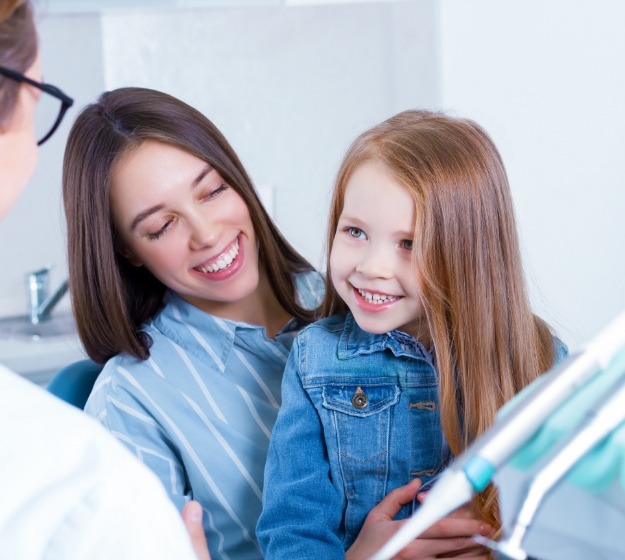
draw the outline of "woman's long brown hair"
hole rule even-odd
[[[294,317],[308,321],[314,317],[314,311],[303,308],[298,302],[292,275],[313,268],[283,237],[262,205],[250,179],[235,152],[212,122],[198,111],[170,95],[146,88],[121,88],[101,95],[97,102],[86,107],[78,117],[70,132],[64,158],[63,175],[63,196],[66,215],[70,293],[79,335],[88,355],[99,364],[124,351],[140,359],[148,358],[150,341],[139,328],[160,310],[166,288],[144,267],[133,267],[117,249],[117,237],[112,218],[109,197],[112,170],[122,156],[147,141],[157,141],[177,147],[210,164],[243,199],[248,207],[259,245],[261,265],[265,267],[272,288],[280,304]]]
[[[479,435],[492,425],[497,410],[520,390],[551,367],[554,357],[553,336],[547,324],[532,313],[527,294],[509,185],[503,164],[496,147],[483,129],[471,121],[425,111],[406,111],[391,118],[358,137],[347,152],[337,177],[328,227],[327,291],[322,310],[324,316],[348,310],[330,283],[329,255],[343,205],[346,185],[355,169],[366,161],[378,161],[412,195],[415,205],[415,264],[422,278],[422,301],[435,354],[440,386],[441,418],[444,434],[454,455],[458,455]],[[476,499],[475,504],[483,518],[498,528],[500,524],[495,490],[491,486]],[[380,204],[384,204],[384,193],[380,191]]]

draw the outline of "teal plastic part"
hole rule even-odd
[[[509,462],[510,466],[522,471],[529,470],[548,453],[558,443],[576,430],[587,413],[597,406],[597,401],[614,385],[625,376],[625,350],[622,350],[612,361],[609,366],[592,377],[586,384],[581,387],[551,415],[532,439],[516,452]],[[575,465],[567,475],[567,480],[592,492],[600,492],[607,489],[617,478],[625,490],[625,422],[611,433],[602,443],[598,445]],[[522,396],[531,399],[533,390]]]
[[[463,470],[467,478],[470,482],[476,492],[480,492],[485,489],[492,480],[495,472],[495,469],[493,464],[484,458],[479,456],[474,456],[464,465]]]

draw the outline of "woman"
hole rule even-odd
[[[105,365],[85,408],[158,475],[179,508],[193,497],[206,509],[205,530],[214,556],[233,558],[260,558],[254,528],[261,509],[264,466],[270,435],[279,407],[282,373],[294,335],[312,319],[323,292],[323,279],[283,238],[262,205],[243,166],[225,138],[205,116],[183,102],[164,93],[141,88],[125,88],[105,93],[79,115],[70,133],[64,161],[63,190],[68,232],[70,291],[79,334],[89,357]]]
[[[1,494],[0,507],[0,557],[5,558],[163,558],[196,558],[177,513],[171,506],[156,478],[103,430],[78,411],[0,366],[0,407],[1,415],[0,444],[7,453],[0,465]],[[41,83],[37,36],[30,2],[22,0],[3,0],[0,6],[0,217],[4,216],[17,198],[35,169],[37,157],[37,145],[49,138],[61,121],[52,119],[51,131],[40,139],[35,138],[34,116],[36,104],[41,95],[60,95],[62,112],[72,101],[55,87]],[[203,531],[196,531],[201,525],[201,512],[193,502],[184,512],[185,520],[193,538],[199,559],[208,559]]]

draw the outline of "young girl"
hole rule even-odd
[[[370,510],[385,494],[417,478],[426,483],[492,423],[498,408],[553,364],[565,351],[545,323],[531,312],[525,286],[509,188],[502,161],[489,136],[473,122],[424,111],[405,111],[363,134],[350,146],[338,174],[329,221],[328,289],[323,306],[324,319],[302,330],[292,348],[283,381],[283,405],[273,432],[266,469],[264,508],[256,531],[266,558],[342,558],[348,548],[347,558],[360,558],[357,536]],[[490,487],[475,501],[476,515],[494,526],[499,526],[495,494]],[[440,557],[441,551],[424,542],[415,542],[409,551],[411,559]],[[399,511],[398,519],[408,517],[412,509],[407,505]]]
[[[264,464],[270,435],[279,407],[282,373],[295,333],[310,320],[321,299],[323,280],[286,241],[266,213],[239,159],[217,128],[195,109],[164,93],[140,88],[125,88],[106,93],[81,113],[70,132],[64,163],[63,192],[67,223],[71,296],[79,334],[89,357],[105,366],[85,409],[111,431],[156,473],[179,508],[193,497],[205,507],[205,528],[213,558],[260,558],[254,527],[261,509]]]

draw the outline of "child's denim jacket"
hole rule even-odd
[[[367,514],[389,492],[418,476],[425,482],[446,465],[450,455],[440,425],[437,374],[430,355],[415,339],[399,331],[380,335],[369,334],[360,329],[351,314],[329,317],[306,327],[295,340],[285,371],[282,388],[282,405],[273,431],[265,473],[264,508],[257,529],[257,535],[266,558],[342,558],[360,530]],[[410,504],[403,507],[398,518],[410,516],[411,508]]]

